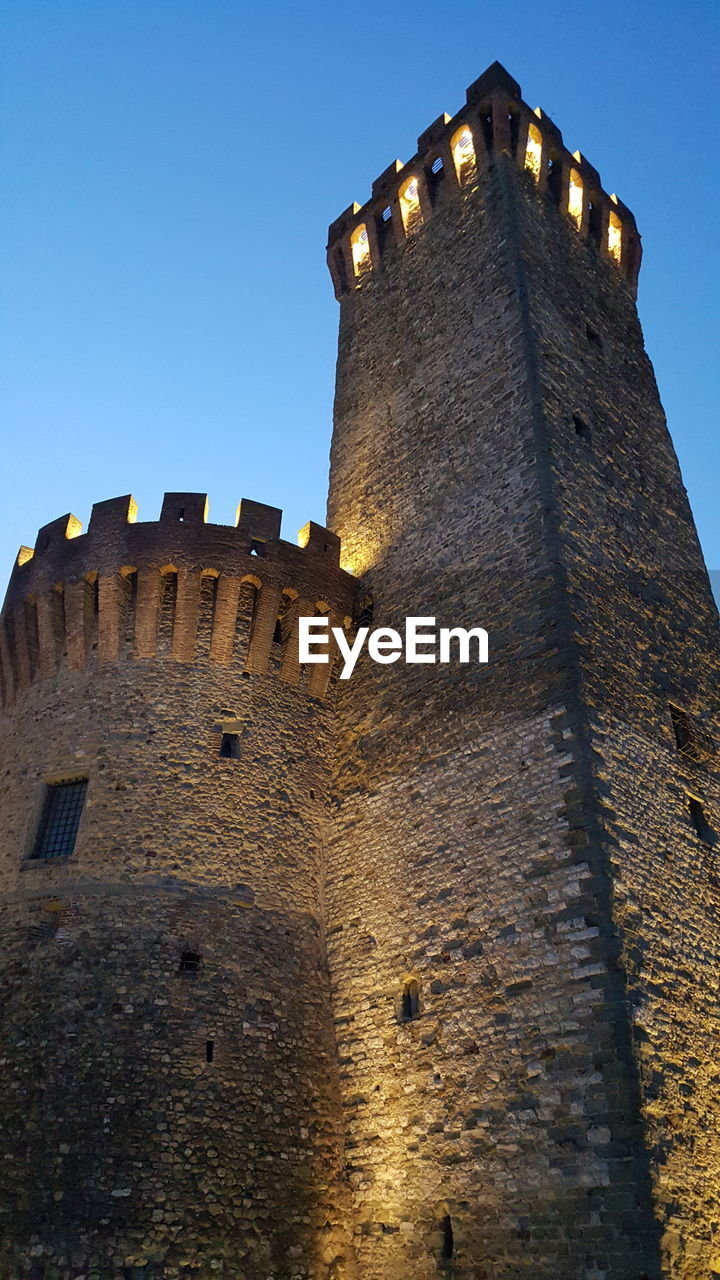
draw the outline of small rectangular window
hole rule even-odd
[[[674,704],[669,703],[669,709],[677,750],[685,759],[690,760],[699,765],[707,765],[714,757],[715,751],[712,739],[702,725],[692,718],[686,711]]]
[[[694,758],[694,737],[692,721],[687,712],[673,704],[669,704],[669,708],[677,750],[683,754]]]
[[[47,787],[43,812],[33,853],[33,858],[46,859],[70,856],[73,852],[85,799],[88,782],[87,778],[78,778],[66,782],[51,784]]]
[[[221,758],[237,760],[240,758],[240,740],[238,734],[229,732],[223,732],[221,738],[219,754]]]
[[[669,708],[676,742],[677,750],[684,750],[691,741],[690,719],[686,712],[671,703]]]
[[[400,1021],[406,1021],[417,1018],[420,1014],[419,983],[415,980],[409,980],[404,986],[402,993],[400,1011]]]
[[[707,819],[703,803],[693,795],[687,795],[688,809],[691,821],[697,835],[702,842],[713,847],[717,840],[716,832]]]

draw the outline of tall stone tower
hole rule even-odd
[[[243,500],[233,527],[208,523],[205,495],[166,494],[159,522],[136,522],[132,498],[96,504],[86,534],[70,515],[45,527],[17,561],[0,623],[0,775],[1,1057],[0,1280],[702,1280],[719,1273],[718,968],[717,614],[634,307],[640,245],[632,216],[497,64],[468,89],[466,107],[425,131],[412,161],[385,170],[365,207],[354,206],[330,228],[329,262],[342,310],[328,528],[308,524],[297,548],[280,538],[280,511]],[[402,626],[408,615],[490,632],[490,663],[359,665],[349,682],[298,661],[298,618],[322,614],[336,625]]]
[[[280,511],[243,501],[235,528],[207,523],[205,494],[167,494],[159,522],[136,523],[131,498],[96,504],[86,534],[70,516],[41,529],[33,554],[23,550],[10,585],[2,622],[2,951],[0,1009],[2,1035],[0,1273],[4,1280],[203,1278],[344,1277],[349,1222],[324,943],[323,878],[330,721],[326,668],[301,671],[293,641],[296,616],[326,611],[343,620],[354,584],[338,567],[338,539],[315,524],[305,528],[302,548],[280,540]]]
[[[342,541],[342,563],[361,578],[364,616],[401,630],[406,616],[436,617],[437,625],[488,628],[489,665],[361,665],[339,692],[335,830],[329,864],[328,933],[359,1267],[363,1280],[426,1280],[444,1273],[466,1280],[656,1280],[697,1280],[719,1273],[718,978],[720,798],[716,774],[718,618],[633,301],[641,251],[633,217],[583,156],[566,150],[557,126],[522,102],[519,87],[497,63],[473,84],[457,117],[442,116],[421,135],[414,159],[384,171],[363,208],[353,205],[330,229],[329,264],[342,309],[328,523]]]

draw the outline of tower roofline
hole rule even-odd
[[[557,125],[539,107],[533,109],[523,100],[519,83],[496,60],[466,90],[466,104],[453,116],[443,113],[417,137],[417,152],[406,162],[396,159],[372,183],[370,199],[362,204],[354,202],[328,227],[328,261],[337,297],[362,283],[369,270],[378,264],[386,245],[405,242],[409,234],[402,208],[402,193],[413,181],[417,186],[418,226],[430,220],[433,214],[438,168],[458,187],[473,185],[501,153],[509,157],[537,184],[538,192],[556,204],[581,235],[595,241],[602,256],[613,261],[619,275],[635,292],[640,263],[640,239],[632,210],[603,187],[599,172],[580,151],[570,152]],[[455,141],[461,132],[470,135],[471,166],[458,154]],[[353,250],[356,237],[362,236],[362,254]]]
[[[502,90],[506,91],[516,98],[521,99],[521,88],[519,84],[499,61],[495,60],[466,90],[466,101],[470,103],[497,90]]]
[[[172,659],[189,664],[197,660],[200,599],[204,579],[218,580],[210,649],[205,658],[210,664],[226,665],[231,660],[238,594],[245,583],[260,592],[259,621],[254,627],[245,670],[255,675],[268,672],[274,629],[282,600],[291,599],[296,614],[322,606],[340,623],[351,615],[354,582],[340,566],[340,543],[336,534],[312,521],[303,527],[297,546],[280,538],[281,510],[246,498],[239,504],[234,525],[209,524],[206,493],[166,493],[158,521],[136,522],[137,506],[130,494],[94,504],[87,533],[78,519],[69,513],[45,525],[38,534],[34,550],[21,547],[0,618],[0,700],[7,705],[37,681],[55,675],[62,662],[79,671],[91,662],[88,626],[97,628],[97,659],[101,665],[117,661],[123,652],[123,637],[128,627],[133,630],[132,656],[147,659],[156,657],[163,577],[171,576],[178,586],[172,625]],[[331,670],[327,665],[307,684],[310,695],[323,698]],[[283,659],[282,679],[298,684],[301,670],[293,652]]]

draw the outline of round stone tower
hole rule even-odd
[[[0,1113],[4,1144],[0,1275],[47,1280],[74,1277],[304,1277],[320,1280],[350,1276],[336,1065],[322,935],[323,855],[329,743],[328,666],[300,668],[295,640],[297,616],[325,612],[340,623],[349,612],[353,580],[339,568],[339,539],[318,525],[308,524],[297,547],[279,539],[280,511],[243,501],[235,527],[207,524],[205,494],[167,494],[158,523],[136,523],[132,498],[96,504],[86,535],[70,515],[41,529],[34,552],[21,549],[0,627],[2,683],[2,959],[3,1085]]]

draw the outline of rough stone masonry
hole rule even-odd
[[[208,523],[205,495],[167,494],[159,522],[137,522],[131,498],[97,504],[85,535],[70,515],[45,527],[14,569],[0,627],[2,862],[0,1278],[7,1280],[700,1280],[720,1274],[718,992],[720,798],[716,770],[718,617],[634,306],[640,249],[633,216],[544,114],[528,109],[514,80],[496,63],[469,88],[465,107],[427,128],[410,163],[393,165],[330,229],[329,264],[342,311],[327,527],[307,525],[298,548],[281,539],[279,510],[243,500],[235,528]],[[378,666],[363,653],[350,679],[298,660],[299,617],[327,617],[330,627],[403,627],[406,617],[435,617],[439,627],[488,626],[490,662]],[[73,845],[52,810],[78,783],[85,799]]]

